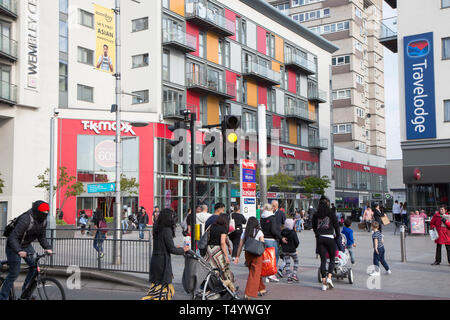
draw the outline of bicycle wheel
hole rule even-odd
[[[59,281],[53,278],[50,278],[46,277],[41,279],[41,284],[38,284],[36,288],[37,293],[36,299],[43,300],[64,300],[66,299],[65,292],[63,287]]]

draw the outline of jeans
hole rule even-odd
[[[373,260],[373,264],[378,267],[379,267],[379,263],[381,262],[381,263],[387,272],[389,270],[389,266],[385,260],[385,248],[384,247],[378,248],[378,255],[374,249]]]
[[[9,271],[7,276],[2,286],[0,293],[0,300],[8,300],[10,291],[13,286],[15,281],[18,277],[20,273],[21,257],[15,252],[7,246],[5,249],[9,267]],[[29,282],[36,273],[35,267],[36,265],[34,256],[35,252],[34,248],[30,245],[29,247],[24,249],[23,251],[27,252],[27,257],[23,258],[30,268],[22,288],[22,292],[25,289]]]
[[[404,225],[405,225],[407,229],[409,228],[408,225],[408,216],[409,215],[405,214],[400,215],[402,216],[402,221]]]
[[[353,246],[347,246],[347,248],[349,252],[351,260],[351,263],[354,264],[355,262],[353,248]]]
[[[142,241],[144,238],[144,233],[143,231],[145,230],[146,226],[145,224],[139,224],[139,237]]]
[[[300,219],[296,221],[295,227],[296,231],[300,231],[302,230],[301,226],[302,220],[300,220]]]
[[[93,246],[96,251],[100,253],[103,253],[103,243],[105,239],[106,236],[101,232],[99,231],[97,231],[94,239]]]
[[[123,232],[127,232],[129,226],[128,225],[128,221],[129,220],[125,219],[123,220],[122,221],[122,228]]]
[[[276,260],[276,264],[278,267],[279,255],[278,242],[275,240],[269,239],[265,239],[265,244],[266,248],[274,247],[275,249]]]

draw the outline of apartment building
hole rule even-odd
[[[403,154],[403,181],[406,186],[406,200],[410,209],[425,209],[432,214],[440,205],[450,206],[450,168],[448,160],[450,156],[450,95],[447,87],[450,71],[450,32],[448,26],[448,22],[450,18],[450,1],[442,0],[428,1],[426,6],[422,0],[399,0],[395,1],[385,1],[398,10],[398,18],[382,21],[380,33],[382,43],[389,49],[398,54],[399,76],[399,98],[401,133],[401,146]]]
[[[150,214],[155,206],[172,208],[181,216],[189,206],[190,197],[188,169],[169,160],[172,147],[167,141],[174,137],[167,127],[180,119],[181,110],[195,112],[202,125],[219,123],[224,115],[242,116],[242,129],[248,135],[257,134],[257,105],[267,105],[267,127],[281,130],[281,140],[276,153],[270,155],[272,161],[278,161],[282,172],[295,176],[296,184],[308,175],[332,176],[332,160],[329,142],[331,137],[330,86],[331,54],[338,48],[330,42],[291,20],[264,1],[233,0],[229,1],[185,0],[157,0],[136,2],[121,2],[122,84],[121,114],[122,122],[122,173],[129,178],[136,178],[139,185],[138,194],[125,194],[123,203],[133,211],[144,205]],[[39,125],[46,134],[36,132],[33,139],[46,146],[38,160],[46,164],[37,170],[28,164],[33,181],[17,193],[29,192],[38,181],[34,178],[48,166],[49,123],[55,106],[57,110],[56,149],[55,160],[58,167],[63,167],[85,185],[100,182],[114,182],[115,150],[115,114],[110,111],[115,101],[115,77],[95,69],[95,23],[93,2],[84,0],[41,1],[40,13],[54,18],[41,20],[40,31],[53,29],[45,35],[52,46],[42,46],[45,62],[39,68],[49,70],[46,78],[36,78],[40,85],[39,97],[47,107],[44,119],[39,119]],[[218,168],[199,168],[197,174],[197,199],[211,207],[219,201],[227,203],[231,197],[230,182],[232,178],[222,175]],[[64,190],[57,191],[55,207],[62,207],[66,223],[75,224],[77,211],[84,210],[89,214],[99,207],[108,215],[114,214],[106,210],[107,194],[91,193],[86,192],[75,198],[64,199]],[[285,206],[300,207],[306,200],[300,197],[301,189],[296,189],[294,198],[285,202]],[[109,8],[114,8],[114,0],[97,0],[96,4]],[[244,146],[247,157],[254,157],[257,152],[245,141]],[[146,127],[132,127],[133,122],[148,123]],[[335,190],[331,188],[328,195],[333,199]],[[46,25],[47,20],[53,20],[51,27]],[[14,209],[8,216],[19,214]]]

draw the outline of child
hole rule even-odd
[[[352,223],[350,219],[346,219],[344,223],[344,226],[342,230],[342,234],[344,234],[347,240],[346,248],[348,249],[350,256],[352,265],[353,264],[355,264],[353,249],[353,247],[356,247],[353,236],[353,230],[351,229],[351,225]]]
[[[295,221],[295,226],[294,231],[299,232],[301,232],[301,218],[300,211],[297,210],[295,214],[295,218],[294,223]]]
[[[283,273],[286,271],[288,278],[288,283],[292,283],[293,281],[298,282],[297,272],[299,265],[299,261],[298,256],[296,250],[299,245],[299,240],[295,231],[293,230],[294,226],[294,219],[286,219],[285,224],[284,223],[285,228],[282,230],[281,235],[287,239],[287,244],[283,243],[281,244],[282,250],[284,256],[283,259],[285,264],[281,271]],[[290,270],[290,258],[292,258],[294,262],[293,271]]]
[[[372,228],[373,232],[372,236],[374,249],[373,260],[373,264],[379,268],[370,274],[370,276],[379,276],[380,274],[379,267],[379,263],[380,261],[386,271],[386,274],[390,274],[392,273],[390,269],[389,270],[389,266],[385,260],[385,251],[383,238],[383,234],[379,231],[379,227],[380,227],[378,222],[374,221],[372,224]]]

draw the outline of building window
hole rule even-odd
[[[357,114],[358,117],[363,118],[365,117],[365,112],[364,110],[360,108],[356,108]]]
[[[162,6],[167,9],[171,8],[170,7],[170,5],[169,1],[171,0],[162,0]]]
[[[88,12],[81,9],[79,9],[79,23],[84,26],[91,28],[94,28],[94,16],[93,14]]]
[[[333,128],[333,133],[336,134],[345,134],[352,133],[352,124],[341,124],[337,125],[334,125]]]
[[[355,7],[355,15],[360,18],[363,19],[362,11],[357,7]]]
[[[355,48],[360,51],[363,52],[362,43],[357,40],[355,40]]]
[[[148,66],[149,64],[149,54],[143,54],[139,55],[136,55],[132,57],[132,68],[136,68]]]
[[[445,100],[444,103],[444,121],[449,122],[450,122],[450,100]]]
[[[199,105],[200,113],[200,118],[202,125],[206,125],[208,124],[207,117],[207,98],[205,97],[200,97],[200,107]]]
[[[139,104],[148,103],[149,101],[149,91],[147,90],[143,90],[139,91],[132,92],[133,96],[134,95],[132,100],[132,104]]]
[[[275,58],[275,36],[269,33],[266,33],[266,55],[270,56],[274,58]]]
[[[254,112],[244,111],[243,113],[243,117],[244,121],[242,125],[243,130],[246,132],[255,132],[257,131],[256,118],[256,113]]]
[[[289,129],[288,124],[286,118],[285,118],[281,120],[281,142],[288,143],[289,143]]]
[[[169,51],[165,50],[163,52],[163,61],[162,72],[162,76],[163,80],[168,81],[170,81],[170,58]]]
[[[81,63],[91,65],[95,64],[94,63],[94,51],[86,48],[80,47],[78,47],[78,62]]]
[[[79,84],[77,86],[77,99],[81,101],[92,102],[94,102],[94,92],[93,94],[94,88],[92,87],[87,86]]]
[[[442,0],[442,8],[449,8],[450,6],[450,0]]]
[[[67,92],[68,90],[68,67],[67,62],[61,61],[60,60],[59,67],[59,91],[62,92]]]
[[[237,17],[236,20],[236,41],[241,43],[242,44],[246,45],[247,41],[246,32],[246,21],[239,17]]]
[[[206,57],[206,36],[204,32],[200,32],[199,35],[199,57],[204,58]]]
[[[243,81],[242,90],[242,103],[247,104],[247,80],[244,79]]]
[[[356,82],[361,85],[363,85],[363,77],[361,75],[357,74],[356,75]]]
[[[143,18],[132,20],[132,32],[137,32],[145,30],[149,29],[148,28],[148,17],[144,17],[146,18]]]
[[[348,99],[352,98],[351,97],[351,90],[349,89],[345,90],[337,90],[333,91],[333,100]]]
[[[350,56],[348,55],[346,55],[344,56],[333,57],[332,60],[332,65],[335,66],[341,65],[350,64]]]
[[[179,91],[173,90],[168,88],[164,88],[163,91],[163,101],[166,109],[163,111],[167,114],[175,114],[179,115],[180,114],[180,110],[185,106],[184,101],[184,93]]]
[[[445,38],[443,39],[442,40],[442,59],[450,59],[450,38]]]
[[[298,123],[297,126],[297,145],[301,145],[302,141],[301,136],[301,124]]]
[[[59,20],[59,29],[60,27],[59,34],[59,48],[60,52],[67,53],[68,53],[68,25],[66,21]]]
[[[236,101],[238,102],[242,102],[242,81],[241,77],[238,76],[236,79]]]
[[[61,13],[68,14],[68,0],[59,0],[59,10]],[[9,0],[8,2],[10,2]]]
[[[272,112],[276,112],[276,93],[275,89],[272,89],[268,88],[267,93],[267,101],[268,105],[267,107],[268,111]]]

